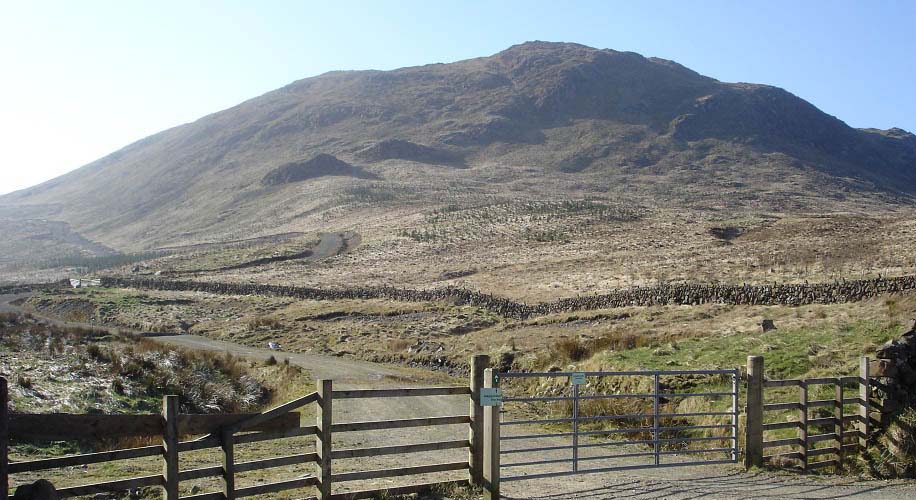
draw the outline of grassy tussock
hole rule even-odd
[[[586,339],[567,337],[560,339],[552,346],[551,351],[556,356],[551,356],[552,359],[558,359],[573,362],[577,362],[589,359],[600,352],[611,351],[622,351],[648,346],[652,341],[649,336],[636,333],[615,332],[595,339]]]
[[[256,331],[260,329],[279,329],[283,327],[283,323],[278,319],[270,316],[261,315],[248,319],[247,326],[249,331]]]
[[[869,472],[876,476],[888,478],[916,478],[916,408],[907,408],[898,413],[892,420],[887,429],[877,436],[866,457],[865,464]]]

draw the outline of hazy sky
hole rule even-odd
[[[719,80],[774,84],[785,88],[856,127],[916,129],[916,1],[759,1],[757,6],[731,1],[484,1],[245,1],[76,1],[0,0],[0,194],[26,187],[65,173],[152,133],[193,120],[299,79],[336,69],[387,69],[488,55],[527,40],[568,41],[671,59]]]

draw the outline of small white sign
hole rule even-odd
[[[481,406],[502,406],[502,394],[500,389],[496,388],[480,388],[480,402]]]
[[[572,373],[570,376],[570,385],[586,385],[586,374],[581,372],[578,373]]]

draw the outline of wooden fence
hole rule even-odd
[[[164,396],[162,415],[123,415],[9,414],[7,380],[0,379],[0,499],[10,498],[9,475],[57,468],[147,457],[162,457],[163,473],[57,489],[60,498],[65,498],[146,487],[162,487],[166,500],[228,500],[316,486],[320,500],[372,498],[382,493],[404,494],[429,490],[433,483],[337,493],[331,487],[337,483],[462,470],[469,471],[469,479],[436,484],[479,484],[483,475],[483,410],[479,405],[479,395],[483,382],[483,371],[489,363],[488,356],[474,356],[469,386],[355,390],[334,390],[331,380],[319,380],[315,392],[258,414],[187,415],[178,413],[178,396]],[[333,401],[340,399],[428,397],[435,396],[469,396],[469,414],[448,416],[338,423],[332,421]],[[7,460],[9,440],[96,440],[129,436],[161,437],[163,444],[11,463]],[[332,436],[337,433],[376,431],[457,424],[468,426],[468,439],[365,448],[333,449]],[[468,460],[417,466],[350,472],[334,472],[333,463],[339,460],[397,454],[407,454],[451,449],[469,449]],[[236,462],[235,445],[315,435],[315,452],[243,462]],[[317,464],[317,474],[271,483],[238,488],[235,474],[299,464]],[[213,448],[221,449],[222,465],[186,470],[179,470],[179,454]],[[222,478],[223,490],[179,497],[179,482],[213,477]],[[316,426],[301,426],[297,409],[316,403]],[[181,441],[180,436],[203,435],[193,440]]]
[[[782,380],[767,380],[764,375],[764,358],[752,355],[748,360],[746,443],[746,466],[757,466],[782,460],[795,461],[805,470],[833,467],[842,469],[847,458],[865,450],[870,432],[870,387],[869,360],[865,356],[861,359],[859,376],[851,376]],[[797,401],[765,402],[767,388],[779,388],[784,395],[787,388],[797,388]],[[796,436],[765,440],[765,433],[792,430],[796,430]],[[810,392],[824,386],[833,388],[826,399],[812,399]],[[767,422],[767,414],[784,416],[784,421]],[[856,395],[849,398],[847,388],[852,388]],[[812,410],[823,414],[812,416]]]

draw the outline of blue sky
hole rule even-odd
[[[22,1],[0,0],[0,140],[4,157],[0,169],[0,193],[26,187],[67,172],[152,133],[193,120],[299,79],[337,69],[388,69],[489,55],[526,40],[568,41],[671,59],[719,80],[763,83],[781,86],[856,127],[900,127],[916,132],[916,1],[809,1],[805,2],[661,1],[549,1],[313,1]]]

